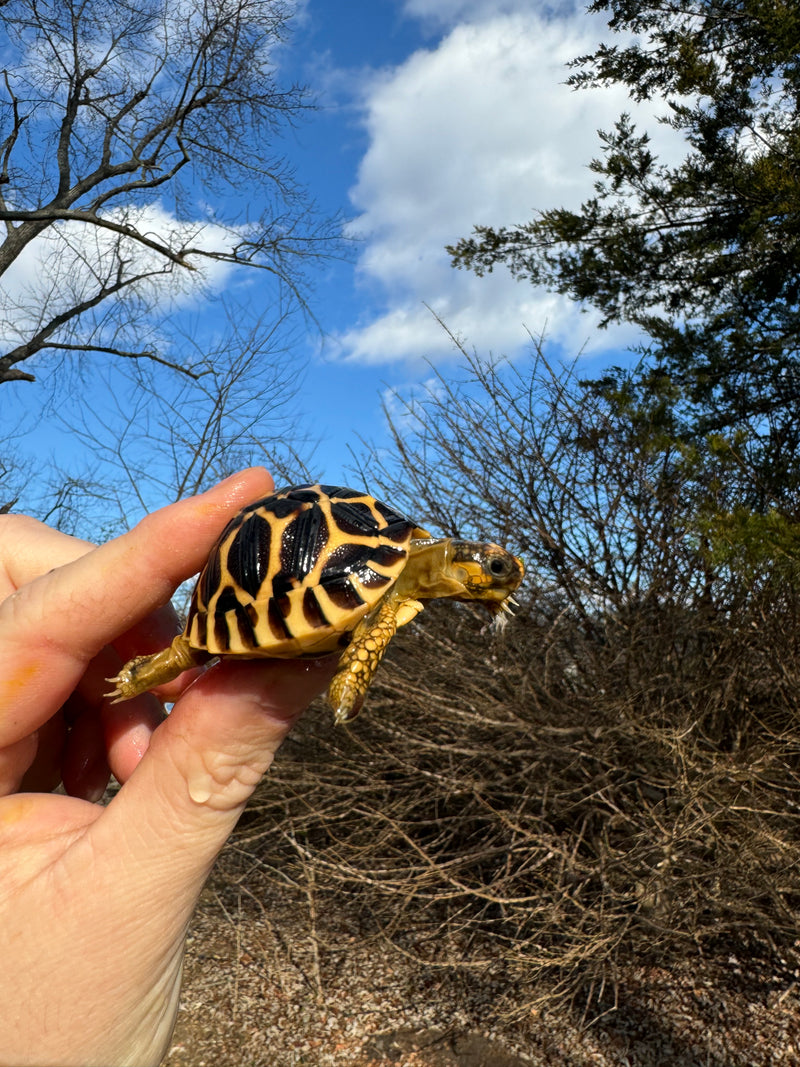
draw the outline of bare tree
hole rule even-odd
[[[198,350],[196,341],[187,335],[184,346],[195,350],[196,378],[188,378],[162,366],[148,362],[109,367],[109,381],[94,381],[94,404],[86,406],[79,391],[62,405],[55,418],[75,446],[75,457],[50,464],[38,487],[39,499],[25,500],[28,507],[53,525],[92,540],[102,540],[128,529],[141,515],[169,501],[197,493],[249,463],[265,463],[279,479],[303,475],[314,445],[304,430],[294,401],[304,370],[286,351],[292,340],[289,309],[269,308],[250,322],[243,308],[228,307],[228,325],[215,345]]]
[[[276,134],[310,104],[303,88],[278,82],[275,55],[286,39],[292,4],[279,0],[9,0],[0,7],[5,65],[0,82],[0,274],[0,381],[34,381],[31,362],[38,353],[102,352],[126,358],[149,358],[194,374],[191,361],[176,356],[149,315],[170,312],[170,301],[239,263],[259,268],[301,301],[304,263],[333,249],[333,227],[317,219],[285,163],[274,150]]]

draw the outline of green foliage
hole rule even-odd
[[[669,109],[668,123],[686,137],[686,156],[676,166],[661,164],[628,115],[621,116],[612,131],[601,134],[602,156],[590,165],[598,177],[594,195],[577,210],[545,210],[523,225],[495,229],[481,227],[449,249],[454,265],[483,274],[502,264],[518,277],[546,286],[599,309],[604,325],[622,320],[639,324],[653,340],[646,350],[648,365],[675,384],[683,400],[683,432],[702,436],[736,427],[747,427],[750,459],[758,471],[766,507],[796,487],[791,471],[800,441],[795,409],[800,397],[800,135],[800,11],[783,0],[691,0],[669,7],[642,0],[596,0],[591,10],[609,13],[611,30],[636,34],[632,44],[599,47],[596,53],[578,58],[571,83],[579,87],[621,82],[636,100],[664,99]]]
[[[708,562],[717,570],[725,569],[734,572],[740,581],[752,587],[759,579],[778,580],[800,586],[800,525],[775,509],[760,514],[743,507],[738,507],[728,512],[712,514],[701,520],[700,524],[708,550]]]

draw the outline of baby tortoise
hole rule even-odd
[[[131,659],[111,682],[116,686],[110,696],[121,702],[174,678],[185,670],[219,656],[296,658],[342,651],[339,666],[327,693],[338,724],[357,716],[374,674],[396,629],[412,620],[430,599],[445,597],[461,601],[480,601],[496,616],[509,609],[507,603],[523,579],[523,563],[498,545],[445,538],[437,539],[364,491],[318,484],[286,488],[246,507],[224,529],[196,583],[184,632],[164,651]]]

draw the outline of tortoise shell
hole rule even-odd
[[[207,650],[211,655],[257,653],[283,657],[323,654],[345,647],[354,628],[395,583],[407,562],[411,539],[431,536],[391,508],[365,493],[342,487],[315,484],[288,487],[245,508],[224,529],[195,587],[184,633],[192,648]]]

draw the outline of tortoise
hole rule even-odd
[[[226,525],[197,580],[183,633],[165,650],[130,660],[110,682],[116,687],[108,696],[121,702],[177,677],[183,671],[218,656],[296,658],[341,652],[340,662],[327,694],[338,724],[357,716],[374,673],[396,629],[412,620],[431,598],[445,598],[482,603],[500,621],[524,575],[523,563],[497,544],[435,537],[365,491],[319,484],[304,484],[283,489],[244,508]]]

